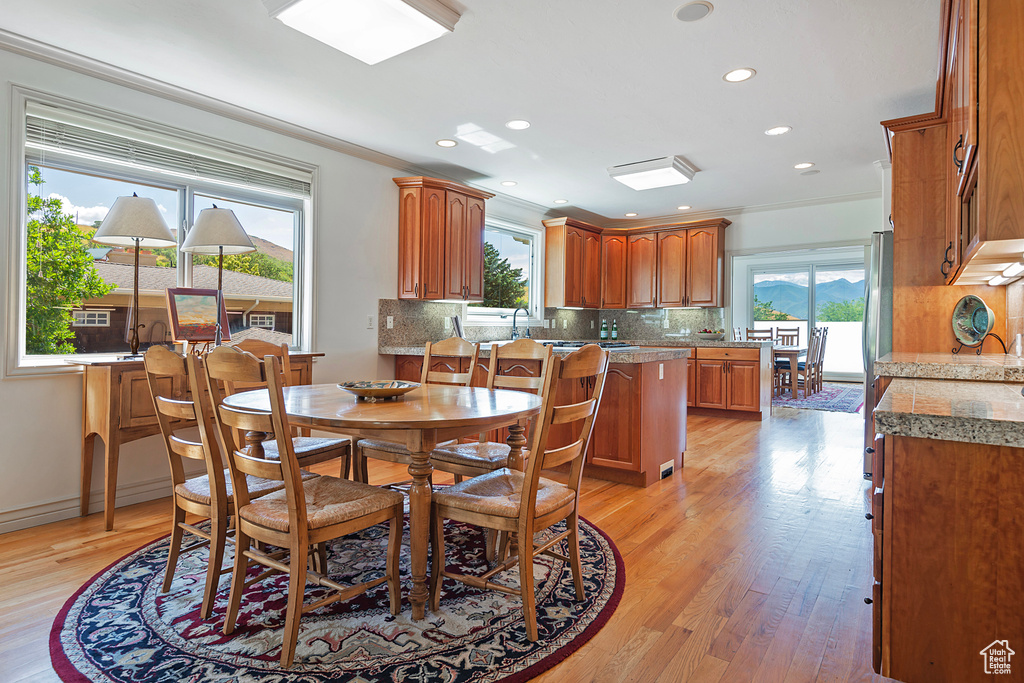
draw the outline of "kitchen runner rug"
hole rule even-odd
[[[526,637],[521,604],[517,597],[473,588],[447,579],[443,585],[441,609],[416,623],[411,618],[408,552],[402,553],[403,607],[397,618],[389,614],[386,584],[349,601],[334,603],[303,615],[294,667],[282,670],[279,662],[288,576],[280,574],[251,586],[244,595],[234,635],[221,634],[230,580],[225,573],[212,618],[204,622],[199,617],[207,554],[203,549],[181,556],[171,591],[160,593],[168,546],[167,537],[140,548],[100,572],[65,603],[51,630],[50,651],[54,668],[63,681],[297,683],[431,681],[458,683],[473,681],[526,681],[563,660],[599,631],[617,607],[626,580],[620,554],[605,534],[581,518],[580,543],[586,598],[576,602],[569,565],[545,556],[537,559],[534,568],[540,639],[532,644]],[[344,584],[382,575],[388,526],[381,525],[334,542],[328,551],[332,578]],[[484,535],[478,528],[449,521],[446,525],[447,564],[457,571],[484,573]],[[307,605],[324,594],[324,590],[309,584],[304,598]],[[509,585],[518,585],[518,571],[512,570],[503,576]],[[404,544],[408,548],[408,523]]]
[[[862,384],[849,384],[824,382],[822,390],[805,397],[801,389],[798,393],[799,399],[793,399],[788,391],[781,396],[773,396],[772,406],[782,407],[852,413],[858,413],[864,402],[864,390]]]

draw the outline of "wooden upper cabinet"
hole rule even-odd
[[[495,195],[449,181],[424,177],[393,178],[400,189],[399,210],[399,241],[398,298],[403,299],[453,299],[479,301],[483,299],[483,260],[485,200]]]
[[[601,237],[599,228],[571,218],[543,220],[546,229],[545,250],[545,307],[556,307],[599,308],[601,303]]]
[[[687,230],[672,230],[657,234],[657,301],[659,307],[681,307],[686,305],[686,276]]]
[[[627,238],[628,284],[627,308],[655,307],[656,298],[657,265],[656,250],[657,245],[655,233],[630,233]]]
[[[626,307],[627,295],[627,239],[625,235],[602,235],[602,242],[602,302],[602,308],[611,309],[622,309]]]
[[[721,226],[712,228],[694,228],[687,230],[686,266],[686,289],[688,306],[717,307],[724,305],[722,294],[723,284],[724,250],[724,230]]]

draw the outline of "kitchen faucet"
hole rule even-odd
[[[521,310],[529,316],[529,312],[527,309],[519,307],[513,313],[512,330],[510,339],[515,340],[520,338],[516,324],[516,319],[517,313]],[[526,331],[523,336],[528,339],[531,338],[529,328],[527,323]]]

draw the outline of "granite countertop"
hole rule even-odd
[[[617,363],[640,363],[673,360],[677,359],[688,358],[691,352],[689,348],[656,347],[652,348],[617,348],[608,349],[611,355],[610,362]],[[426,346],[395,347],[378,347],[378,353],[382,355],[423,355]],[[490,345],[486,343],[481,343],[480,358],[490,358]],[[576,350],[562,347],[555,350],[556,355],[564,356]]]
[[[876,430],[884,434],[1003,446],[1024,447],[1024,396],[1020,393],[1024,385],[992,382],[939,379],[911,379],[899,378],[892,381],[874,412]]]
[[[959,354],[945,353],[917,353],[899,352],[887,354],[875,362],[875,374],[881,376],[926,379],[950,379],[995,382],[1024,382],[1024,359],[1016,356],[1000,354],[975,354],[973,350],[965,348]]]

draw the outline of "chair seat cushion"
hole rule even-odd
[[[521,494],[526,475],[519,471],[502,468],[435,491],[432,500],[438,505],[478,513],[509,518],[514,518],[519,515]],[[543,516],[573,501],[576,494],[566,486],[557,482],[541,477],[538,483],[536,510],[537,516]]]
[[[307,437],[299,436],[292,439],[294,450],[297,458],[302,465],[313,464],[342,456],[341,454],[333,452],[351,445],[350,438],[339,438]],[[280,460],[280,455],[277,440],[267,440],[262,443],[265,458],[271,460]]]
[[[511,449],[507,444],[492,442],[475,442],[462,444],[453,444],[436,448],[431,454],[431,460],[446,463],[489,470],[496,470],[506,466]]]
[[[175,487],[174,491],[176,495],[196,503],[207,505],[212,505],[208,474],[189,479]],[[260,496],[282,489],[284,485],[282,481],[265,479],[246,474],[247,486],[251,499]],[[224,470],[224,476],[228,501],[233,500],[233,490],[229,470]],[[310,479],[319,476],[313,473],[302,471],[302,479]]]
[[[402,494],[374,486],[328,476],[321,476],[303,482],[308,525],[310,529],[317,529],[358,518],[397,505],[401,506],[404,500]],[[239,510],[239,515],[248,522],[283,532],[289,532],[288,506],[286,492],[282,489],[257,499]]]
[[[361,439],[358,443],[358,447],[363,450],[373,450],[402,455],[408,455],[408,450],[403,444],[373,439]],[[445,447],[457,444],[457,440],[451,440],[440,444],[437,447]]]
[[[775,366],[776,370],[780,370],[787,371],[790,369],[789,363],[786,361],[777,361]],[[804,370],[806,367],[806,361],[799,361],[797,365],[799,370]]]

